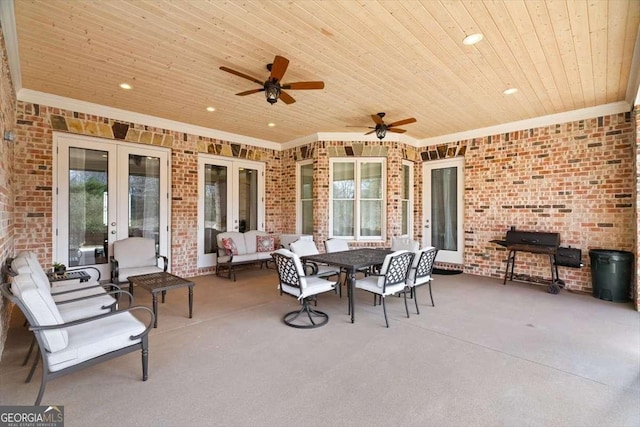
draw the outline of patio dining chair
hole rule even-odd
[[[432,277],[432,273],[438,249],[434,247],[426,247],[417,252],[414,257],[413,262],[408,275],[407,284],[410,289],[411,295],[413,297],[416,307],[417,314],[420,314],[418,305],[416,288],[423,285],[428,285],[431,302],[433,307],[435,307],[431,287]]]
[[[393,251],[402,250],[406,250],[411,252],[415,252],[419,250],[419,243],[416,241],[408,237],[395,237],[395,236],[391,238],[391,250]]]
[[[335,238],[331,238],[324,242],[325,247],[325,251],[328,253],[344,251],[350,250],[347,240]]]
[[[300,301],[301,306],[300,310],[290,312],[284,315],[283,320],[286,325],[296,328],[315,328],[323,325],[327,323],[329,318],[326,313],[313,309],[310,304],[310,299],[315,299],[317,295],[324,292],[333,291],[335,287],[335,282],[326,280],[318,275],[306,275],[301,261],[298,255],[286,249],[279,249],[272,254],[278,273],[280,294],[285,293],[295,297]],[[302,315],[307,315],[308,322],[295,321]],[[337,275],[339,271],[334,271],[332,275]]]
[[[330,266],[306,261],[303,264],[305,271],[312,275],[328,279],[329,277],[336,276],[336,292],[342,298],[341,285],[342,281],[340,272]],[[300,257],[319,254],[319,251],[314,241],[305,239],[301,239],[294,242],[289,245],[292,252]]]
[[[408,318],[409,316],[405,290],[407,285],[406,281],[412,261],[414,257],[414,253],[405,250],[401,250],[392,253],[386,256],[379,273],[373,274],[358,280],[355,283],[356,288],[370,292],[374,294],[374,307],[376,304],[377,298],[381,299],[385,318],[386,327],[389,327],[385,300],[387,296],[403,293],[406,313]]]

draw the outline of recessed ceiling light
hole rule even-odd
[[[519,91],[518,90],[517,88],[509,88],[503,91],[504,96],[505,95],[509,95],[514,94]]]
[[[267,124],[269,127],[275,127],[276,125],[275,123],[271,122]]]
[[[210,106],[205,108],[207,109],[206,110],[210,112],[214,112],[215,110],[215,108]]]
[[[118,86],[121,86],[119,87],[125,90],[129,90],[133,88],[132,87],[130,84],[126,83],[122,83]]]
[[[466,45],[473,45],[479,42],[484,38],[483,34],[479,33],[476,33],[469,35],[463,39],[463,44]]]

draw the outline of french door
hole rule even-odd
[[[463,230],[464,210],[464,157],[445,160],[428,162],[423,164],[423,204],[423,222],[424,226],[423,245],[438,247],[437,261],[443,262],[463,264],[464,258],[464,234]]]
[[[216,237],[218,233],[226,231],[236,231],[243,232],[251,230],[264,230],[264,164],[259,162],[236,160],[201,154],[199,158],[198,177],[199,182],[198,213],[198,267],[206,267],[215,265],[217,252]]]
[[[54,208],[54,261],[63,263],[70,267],[91,266],[99,269],[103,278],[109,277],[109,259],[114,241],[130,237],[144,237],[155,239],[157,253],[169,257],[169,170],[168,166],[169,150],[75,135],[54,134],[55,155],[54,162],[56,170],[54,183],[56,190]]]

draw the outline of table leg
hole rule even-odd
[[[129,281],[129,292],[133,297],[133,282]]]
[[[193,297],[193,285],[190,285],[189,288],[189,318],[192,318]]]
[[[157,328],[158,322],[158,301],[157,294],[156,292],[152,292],[152,297],[153,311],[155,319],[154,324],[154,328]]]
[[[166,290],[163,290],[162,293],[162,303],[165,303]]]
[[[348,277],[347,284],[348,288],[349,302],[349,310],[351,317],[351,323],[354,323],[354,313],[355,309],[354,304],[354,297],[355,275],[355,270],[350,270],[347,277]]]

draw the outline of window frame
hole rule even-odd
[[[386,239],[387,209],[387,159],[384,157],[363,157],[361,158],[330,158],[329,167],[329,215],[328,234],[329,238],[339,238],[362,242],[384,242]],[[333,235],[334,224],[333,211],[334,202],[333,187],[334,165],[337,163],[350,163],[354,165],[354,184],[355,188],[354,203],[354,235],[348,236]],[[381,166],[381,217],[380,219],[381,231],[381,236],[361,236],[361,204],[363,200],[361,196],[361,165],[364,163],[379,163]],[[373,199],[363,199],[366,200],[375,200]]]
[[[311,201],[312,205],[311,215],[312,215],[311,221],[313,225],[314,210],[313,208],[314,202],[315,189],[312,184],[312,194],[311,199],[303,199],[301,194],[302,184],[302,168],[306,166],[312,166],[312,177],[313,175],[313,167],[314,163],[313,159],[296,162],[296,167],[296,234],[313,234],[313,229],[311,233],[303,233],[303,226],[304,222],[303,213],[303,202],[309,200]]]
[[[400,202],[401,206],[400,213],[403,215],[404,202],[406,201],[408,210],[407,215],[407,233],[403,233],[402,228],[400,231],[402,237],[413,239],[414,221],[414,163],[408,160],[402,160],[401,187],[404,191],[404,183],[405,178],[404,171],[405,166],[408,167],[408,175],[409,183],[408,188],[409,190],[408,199],[404,199],[404,194],[401,194]],[[401,228],[402,226],[402,216],[400,220]]]

